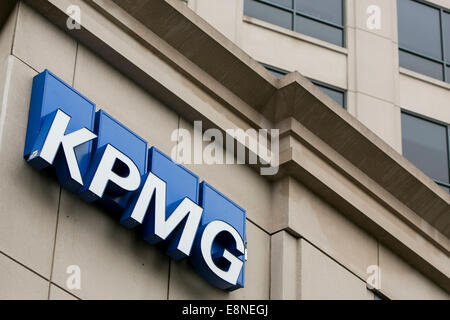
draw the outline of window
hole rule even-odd
[[[280,78],[287,74],[288,72],[271,66],[263,64],[263,66],[278,78]]]
[[[448,124],[436,122],[408,112],[403,111],[401,116],[402,128],[402,139],[403,155],[417,167],[429,176],[446,191],[450,193],[450,186],[449,167],[450,163],[449,150],[449,134],[450,128]]]
[[[450,13],[443,9],[438,7],[413,0],[397,0],[398,21],[399,61],[400,66],[426,75],[443,81],[450,82]]]
[[[345,46],[344,35],[344,0],[323,0],[319,1],[305,0],[244,0],[244,14],[248,16],[254,17],[279,26],[301,33],[341,46]]]
[[[374,300],[384,300],[381,296],[375,293],[374,294]]]
[[[320,88],[320,89],[334,100],[343,107],[346,108],[346,99],[345,90],[326,84],[315,80],[309,79],[310,81]],[[280,78],[289,72],[267,65],[263,64],[264,67],[271,72],[278,78]]]
[[[382,294],[378,291],[375,291],[373,292],[374,296],[374,300],[380,301],[385,300],[389,300],[386,296]]]

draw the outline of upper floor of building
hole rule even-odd
[[[450,1],[446,0],[370,0],[325,0],[319,1],[287,0],[188,0],[187,5],[279,78],[292,71],[297,71],[308,78],[361,122],[430,177],[445,190],[450,191],[450,136],[449,132],[450,114]]]

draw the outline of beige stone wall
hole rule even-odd
[[[372,237],[334,208],[292,178],[271,182],[262,177],[255,170],[243,165],[187,165],[187,167],[247,210],[248,257],[245,288],[231,293],[216,290],[200,278],[186,261],[172,262],[159,247],[148,245],[137,231],[124,229],[115,218],[60,188],[55,179],[28,166],[22,157],[32,80],[33,76],[47,68],[55,73],[153,145],[170,155],[175,143],[170,141],[171,132],[178,127],[193,131],[192,125],[83,46],[21,2],[0,34],[0,175],[3,179],[0,188],[0,298],[61,299],[99,299],[103,298],[168,299],[373,299],[373,293],[365,287],[366,270],[369,265],[378,265],[382,268],[381,292],[391,298],[449,298],[448,294],[382,246]],[[259,22],[242,20],[242,0],[192,0],[187,4],[228,37],[240,45],[257,60],[289,70],[299,70],[309,77],[349,90],[349,111],[399,150],[399,108],[401,101],[413,108],[421,108],[420,101],[400,92],[398,96],[392,86],[396,83],[406,90],[413,90],[417,80],[407,75],[393,76],[390,67],[395,64],[395,31],[378,34],[365,31],[358,21],[349,20],[348,35],[363,45],[346,48],[337,48],[303,36],[297,37],[261,26]],[[234,125],[249,126],[225,112],[223,106],[118,28],[110,38],[145,54],[151,71],[174,90],[216,117],[223,117]],[[67,290],[68,265],[79,265],[82,273],[81,290]],[[375,67],[363,56],[373,45],[383,56],[383,65],[376,66],[376,77],[367,76]],[[288,216],[296,230],[280,230],[278,220],[284,210],[289,210]],[[436,99],[435,106],[446,96],[439,87],[427,82]],[[277,42],[277,51],[264,50],[261,38]],[[358,7],[351,1],[348,10]],[[318,57],[311,66],[310,56]],[[381,1],[384,7],[391,1]],[[434,112],[441,116],[438,106]]]
[[[390,299],[448,299],[449,295],[443,290],[386,248],[382,244],[345,217],[339,212],[292,178],[287,178],[278,182],[274,189],[275,203],[281,202],[283,197],[289,197],[289,206],[282,209],[291,212],[288,217],[291,228],[280,231],[271,236],[271,299],[373,299],[373,293],[366,287],[366,281],[373,272],[374,267],[378,268],[379,280],[378,291]]]

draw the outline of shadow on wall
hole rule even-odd
[[[12,11],[15,6],[17,2],[17,0],[2,0],[4,1],[0,1],[0,29],[2,28],[8,17]]]

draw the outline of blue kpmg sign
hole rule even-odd
[[[168,255],[177,261],[189,256],[195,269],[207,281],[220,289],[233,290],[244,287],[246,213],[242,208],[204,181],[200,183],[198,176],[173,161],[163,153],[154,147],[149,148],[146,141],[102,110],[96,112],[95,104],[50,72],[46,70],[34,77],[24,154],[26,161],[38,170],[48,169],[55,172],[60,184],[68,190],[77,194],[86,202],[94,202],[106,209],[119,215],[121,224],[130,229],[142,225],[144,239],[151,244],[165,242]]]

